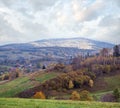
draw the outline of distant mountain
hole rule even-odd
[[[83,38],[68,38],[64,39],[56,39],[42,40],[28,43],[34,46],[35,47],[67,47],[71,48],[70,47],[74,48],[92,50],[98,50],[105,47],[106,48],[112,48],[113,46],[114,45],[109,43],[97,41]]]
[[[100,49],[105,48],[113,48],[114,45],[109,43],[103,42],[101,42],[93,40],[82,38],[69,38],[65,39],[55,39],[43,40],[26,43],[16,44],[10,44],[2,46],[0,46],[0,60],[4,60],[3,61],[7,59],[14,60],[25,59],[29,60],[33,60],[40,59],[44,61],[44,59],[50,60],[51,59],[56,61],[56,59],[64,59],[76,56],[77,55],[84,54],[84,55],[88,53],[93,54],[97,53]]]
[[[109,43],[101,42],[88,39],[80,38],[71,38],[73,39],[67,38],[69,39],[57,39],[43,40],[26,43],[16,44],[10,44],[2,46],[0,46],[0,69],[4,72],[9,71],[7,70],[6,70],[5,66],[10,67],[16,67],[16,65],[20,67],[21,68],[25,68],[28,70],[32,71],[36,71],[36,65],[41,63],[47,65],[52,63],[61,62],[67,64],[71,63],[72,58],[79,55],[87,55],[89,52],[89,55],[92,55],[98,53],[100,49],[105,48],[113,48],[114,45]]]
[[[2,46],[0,46],[0,48],[5,49],[3,48],[8,49],[23,49],[36,48],[55,47],[59,47],[70,48],[74,48],[88,50],[98,50],[102,48],[111,48],[115,45],[109,43],[97,41],[83,38],[64,38],[60,39],[48,39],[36,41],[27,43],[15,44],[10,44]]]

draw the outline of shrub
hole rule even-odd
[[[80,94],[80,100],[83,101],[92,101],[94,99],[90,96],[90,92],[86,90],[83,90]]]
[[[120,92],[118,88],[116,88],[113,92],[114,97],[115,95],[116,101],[119,101],[120,99]]]
[[[74,85],[72,81],[71,79],[69,82],[69,89],[71,89],[75,86]]]
[[[88,72],[88,76],[92,77],[91,78],[91,79],[95,79],[96,77],[96,76],[94,72]]]
[[[60,63],[56,64],[56,66],[54,68],[54,70],[59,71],[64,71],[65,67],[65,65]]]
[[[110,93],[106,93],[108,94],[103,95],[100,100],[103,102],[115,102],[116,100],[114,95]]]
[[[15,69],[10,72],[9,73],[9,80],[12,80],[19,77],[21,73],[22,76],[21,70],[20,72],[20,69],[17,68]]]
[[[41,90],[40,92],[36,92],[34,96],[33,97],[33,98],[38,99],[46,99],[46,98],[43,92]]]
[[[9,75],[7,74],[5,74],[2,79],[3,80],[8,80],[9,79]]]
[[[105,65],[104,69],[105,73],[109,74],[111,70],[111,69],[110,65]]]
[[[78,92],[77,91],[73,91],[71,96],[70,99],[75,100],[80,100],[80,96]]]
[[[93,87],[94,83],[93,80],[90,79],[89,82],[89,86],[92,87]]]

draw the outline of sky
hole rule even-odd
[[[27,42],[44,39],[57,38],[71,38],[80,37],[92,39],[116,44],[120,44],[120,0],[0,0],[0,45],[12,43],[16,43]]]

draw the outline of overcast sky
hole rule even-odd
[[[0,0],[0,45],[4,44],[21,42],[26,42],[44,39],[53,38],[68,38],[81,37],[108,42],[116,44],[120,44],[120,0]]]

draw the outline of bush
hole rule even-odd
[[[33,98],[38,99],[46,99],[46,98],[43,92],[39,91],[41,92],[36,92],[34,96],[33,97]]]
[[[86,90],[83,90],[80,94],[80,100],[83,101],[92,101],[94,99],[90,96],[90,92]]]
[[[94,72],[88,72],[88,76],[92,77],[91,78],[91,79],[95,79],[96,77],[96,76]]]
[[[65,65],[60,63],[56,64],[56,66],[54,68],[54,70],[59,71],[65,71]]]
[[[120,99],[120,92],[118,88],[116,88],[113,92],[114,97],[115,95],[116,101],[119,101]]]
[[[71,79],[69,82],[69,89],[71,89],[75,86],[74,85],[72,81]]]
[[[93,87],[94,83],[93,80],[90,79],[89,82],[89,86],[92,87]]]
[[[10,73],[9,71],[9,80],[14,80],[14,79],[19,77],[21,73],[21,72],[17,67],[16,69],[11,71]]]
[[[9,75],[7,74],[5,74],[2,79],[3,80],[9,80]]]
[[[77,91],[73,91],[71,96],[70,99],[75,100],[80,100],[80,96],[78,92]]]
[[[114,95],[110,93],[106,93],[108,94],[103,95],[100,100],[103,102],[115,102],[116,100]]]

